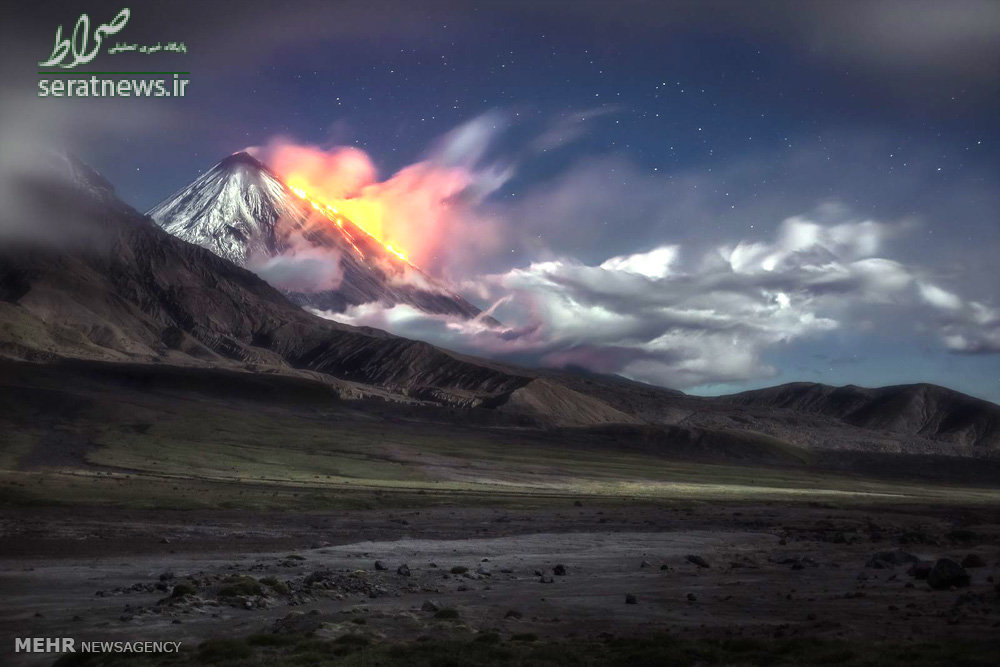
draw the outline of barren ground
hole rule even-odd
[[[18,657],[8,651],[14,636],[63,636],[100,640],[178,640],[193,651],[204,639],[306,631],[321,639],[356,638],[373,646],[421,639],[472,641],[488,632],[499,641],[579,642],[668,635],[680,639],[789,638],[899,643],[990,639],[1000,629],[1000,600],[994,583],[1000,562],[1000,514],[989,506],[976,509],[775,503],[680,502],[660,505],[578,505],[568,501],[563,506],[523,509],[441,507],[308,513],[31,508],[4,512],[0,545],[0,587],[4,600],[0,621],[6,664],[49,664],[54,656]],[[923,560],[979,555],[986,566],[971,568],[969,587],[939,591],[907,574],[908,565],[876,569],[865,565],[875,552],[901,549]],[[189,596],[168,597],[182,581],[191,586]],[[687,561],[687,555],[701,556],[709,568]],[[396,571],[405,563],[409,577]]]

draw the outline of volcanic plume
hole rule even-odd
[[[475,317],[481,311],[409,262],[404,248],[382,239],[371,215],[365,215],[364,204],[353,204],[321,197],[299,185],[289,185],[249,153],[240,152],[227,157],[209,171],[150,210],[149,214],[165,231],[252,270],[285,291],[298,304],[316,309],[340,312],[353,305],[376,302],[388,306],[405,303],[430,313]],[[367,222],[359,224],[354,215]]]

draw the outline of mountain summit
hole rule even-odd
[[[476,317],[480,310],[442,284],[399,257],[345,216],[325,213],[295,193],[262,163],[246,152],[238,152],[222,160],[207,172],[154,207],[147,213],[159,226],[172,235],[205,248],[239,265],[259,272],[269,261],[307,251],[311,261],[316,263],[315,253],[321,253],[325,261],[339,263],[340,281],[334,289],[305,290],[296,285],[279,285],[295,303],[316,309],[341,312],[352,306],[375,302],[385,305],[407,304],[429,313]]]
[[[225,158],[206,173],[150,210],[148,214],[168,233],[211,250],[215,254],[243,266],[254,256],[271,256],[279,254],[284,250],[277,227],[281,219],[297,220],[308,217],[308,213],[283,183],[261,163],[247,153],[241,152]]]

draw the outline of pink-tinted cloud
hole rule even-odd
[[[477,207],[484,198],[503,185],[512,175],[512,167],[485,163],[485,155],[495,135],[504,127],[499,114],[485,114],[453,130],[440,139],[426,158],[402,169],[381,181],[373,162],[365,152],[353,147],[322,148],[279,138],[253,151],[292,188],[305,192],[310,198],[334,207],[383,243],[405,254],[408,260],[428,273],[439,276],[460,274],[484,254],[495,253],[503,236],[500,224]]]

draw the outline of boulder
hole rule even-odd
[[[987,563],[979,554],[967,554],[960,563],[963,568],[975,568],[986,567]]]
[[[701,568],[709,568],[710,566],[706,560],[700,556],[696,555],[687,555],[685,558],[686,561],[695,565]]]
[[[916,579],[923,580],[927,579],[933,566],[933,563],[926,561],[918,561],[911,566],[907,571],[908,574]]]
[[[953,560],[946,558],[942,558],[937,561],[931,569],[927,578],[929,585],[936,590],[943,590],[953,587],[961,587],[968,586],[970,581],[970,577],[964,568]]]

